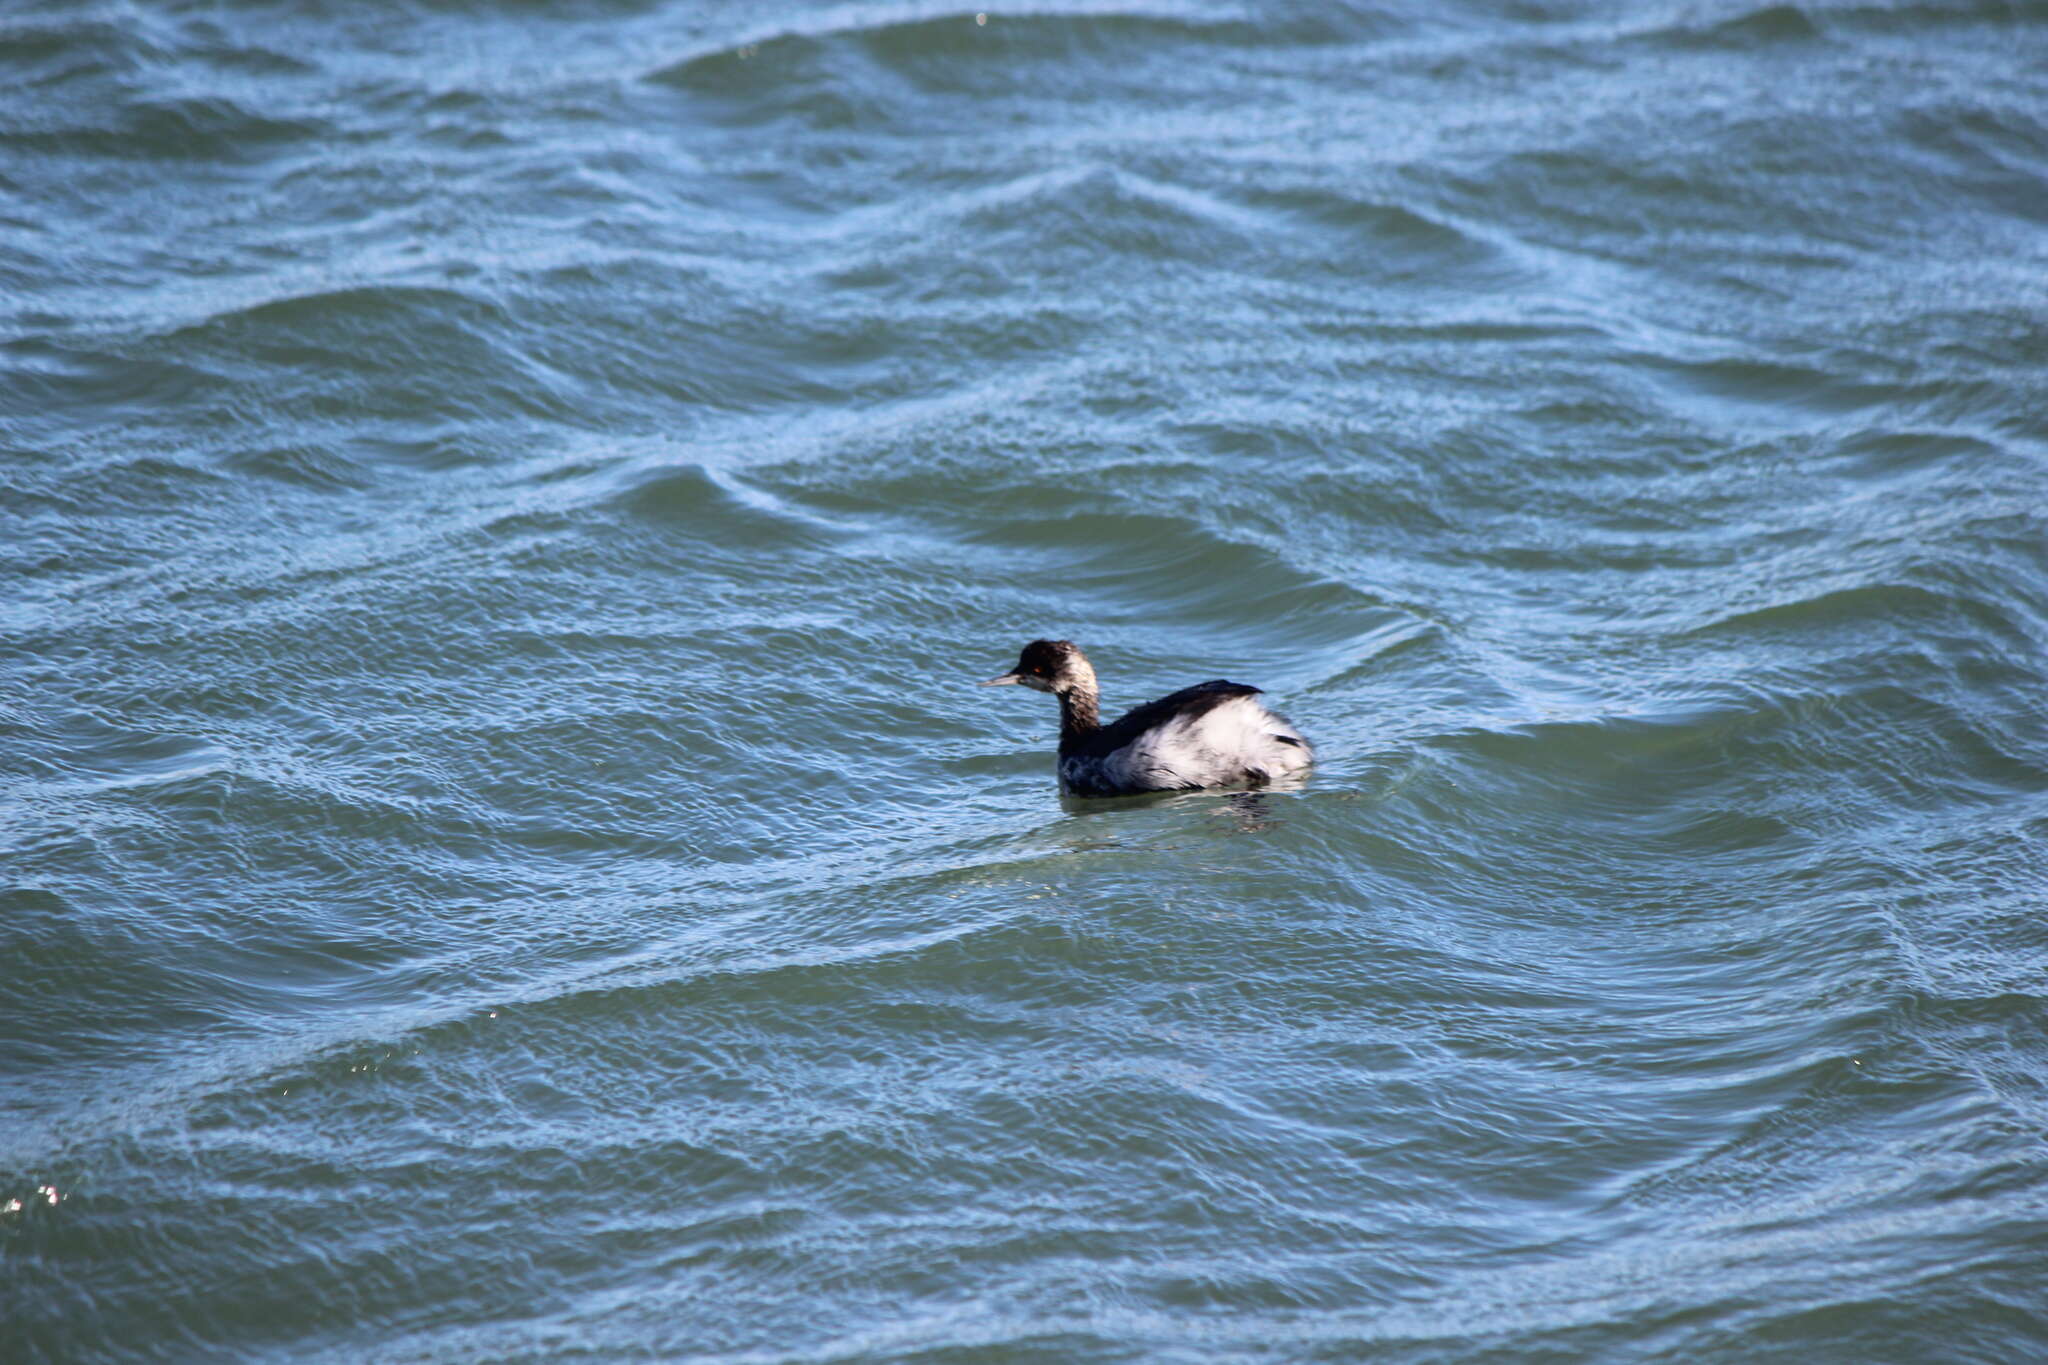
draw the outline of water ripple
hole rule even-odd
[[[0,23],[0,189],[0,566],[0,949],[10,973],[1,1018],[0,1243],[26,1358],[1351,1359],[2034,1357],[2044,1095],[2043,696],[2041,109],[2016,53],[2039,6],[1726,2],[1700,8],[1070,5],[1007,13],[882,2],[753,17],[725,6],[33,8]],[[1113,708],[1216,675],[1254,683],[1315,738],[1319,769],[1288,790],[1063,801],[1051,702],[975,686],[1039,633],[1085,643]]]

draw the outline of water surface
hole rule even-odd
[[[2048,555],[2048,9],[2037,3],[1080,4],[991,12],[899,4],[149,2],[14,5],[0,32],[0,1207],[0,1317],[29,1361],[2015,1361],[2048,1355]],[[1318,742],[1324,762],[1302,792],[1076,803],[1054,791],[1047,699],[974,688],[1038,634],[1086,644],[1114,708],[1216,675],[1257,684]]]

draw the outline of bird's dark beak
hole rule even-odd
[[[1013,685],[1022,682],[1021,676],[1014,672],[1005,674],[982,681],[981,686]]]

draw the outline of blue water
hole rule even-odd
[[[31,1361],[2020,1361],[2048,1356],[2048,10],[2039,4],[1078,5],[982,12],[907,4],[124,2],[13,4],[0,32],[0,1356]],[[1038,635],[1082,642],[1114,710],[1209,677],[1255,683],[1318,744],[1321,766],[1302,791],[1077,801],[1056,791],[1049,699],[975,687]]]

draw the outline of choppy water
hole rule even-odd
[[[14,4],[0,21],[0,652],[0,1286],[10,1359],[251,1361],[1984,1360],[2048,1354],[2048,7],[2039,3],[1059,5],[988,13],[914,5],[206,3]],[[1262,684],[1325,755],[1303,793],[1062,803],[1046,698],[974,688],[1040,633],[1088,645],[1114,707],[1213,675]]]

